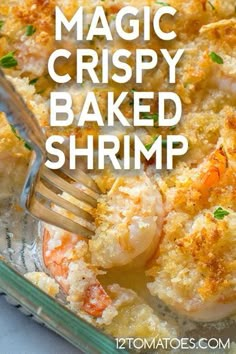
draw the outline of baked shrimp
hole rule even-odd
[[[45,265],[49,271],[50,275],[54,277],[68,295],[68,300],[75,304],[76,303],[77,309],[94,317],[98,317],[102,316],[104,310],[111,304],[111,300],[102,286],[97,279],[97,274],[103,274],[103,272],[99,270],[90,263],[90,258],[87,241],[79,236],[62,230],[52,226],[47,226],[44,228],[43,243],[43,257]]]
[[[89,241],[79,235],[70,233],[49,225],[43,226],[43,256],[44,262],[51,276],[54,277],[68,296],[68,301],[72,304],[73,308],[100,321],[109,314],[109,318],[116,316],[117,312],[112,299],[107,291],[97,279],[104,273],[103,269],[129,264],[140,257],[142,263],[146,261],[156,249],[162,229],[163,215],[163,209],[161,195],[144,172],[140,172],[138,176],[113,177],[114,182],[110,191],[106,194],[102,195],[98,201],[98,206],[95,212],[98,225],[95,236]],[[71,217],[68,213],[57,207],[53,207],[58,212]],[[76,203],[75,199],[66,195],[72,202]],[[140,264],[136,262],[136,267]]]
[[[95,236],[89,243],[93,263],[104,268],[111,268],[125,265],[134,262],[135,266],[144,264],[155,251],[159,241],[162,230],[164,212],[161,194],[145,172],[140,171],[138,175],[126,174],[121,177],[117,177],[110,191],[99,198],[96,213],[96,231]]]
[[[169,323],[159,318],[150,306],[132,290],[120,287],[118,284],[114,284],[103,286],[98,278],[106,273],[91,263],[91,255],[87,241],[79,236],[68,233],[51,226],[44,226],[43,248],[44,262],[51,276],[59,283],[66,294],[71,309],[88,321],[104,328],[106,332],[115,336],[121,336],[129,330],[130,335],[139,334],[140,337],[176,337],[177,334],[176,325],[173,321]],[[31,280],[38,286],[53,296],[56,285],[52,279],[41,273],[28,273],[27,278]],[[129,320],[127,323],[126,316],[129,312]],[[135,327],[138,321],[140,324],[139,328]],[[45,279],[43,284],[42,279]]]
[[[27,278],[46,291],[49,295],[56,296],[60,288],[67,297],[68,305],[75,313],[103,329],[111,335],[124,337],[167,338],[179,335],[166,312],[164,321],[152,295],[160,299],[178,314],[183,314],[196,321],[214,321],[225,317],[236,311],[236,252],[236,119],[235,110],[236,88],[236,35],[235,0],[222,1],[218,0],[168,0],[168,4],[177,10],[176,17],[164,16],[161,25],[163,32],[176,31],[177,37],[172,41],[161,41],[152,34],[149,42],[143,40],[144,25],[140,25],[140,38],[133,42],[121,40],[115,30],[115,21],[118,10],[127,5],[127,1],[47,0],[0,0],[0,60],[9,54],[14,65],[10,68],[3,68],[39,121],[47,136],[57,134],[65,136],[76,135],[78,147],[86,147],[87,135],[112,134],[122,139],[123,134],[138,135],[144,144],[150,144],[158,135],[182,134],[189,140],[189,150],[184,157],[176,157],[173,171],[156,171],[150,160],[139,174],[116,173],[106,170],[99,175],[96,170],[92,174],[103,193],[98,200],[98,208],[94,210],[96,231],[91,241],[48,225],[43,225],[43,258],[47,275],[41,272],[28,274]],[[92,85],[88,73],[82,85],[75,84],[76,74],[75,54],[78,47],[95,49],[100,59],[102,49],[106,47],[111,55],[119,48],[131,50],[129,64],[134,66],[136,49],[152,49],[158,53],[162,47],[167,49],[173,58],[179,48],[186,50],[176,68],[176,85],[168,83],[168,64],[160,58],[157,69],[143,71],[144,79],[142,85],[131,81],[125,85]],[[151,106],[150,115],[146,115],[146,119],[154,119],[154,127],[132,127],[133,100],[132,91],[152,92],[165,92],[174,91],[181,98],[183,115],[177,127],[159,127],[156,101]],[[69,21],[77,10],[79,4],[88,14],[84,30],[86,35],[93,11],[97,5],[104,7],[115,40],[107,42],[100,36],[95,36],[92,41],[75,41],[75,32],[63,30],[64,40],[54,41],[54,7],[59,6]],[[7,124],[4,115],[0,113],[0,177],[4,193],[11,194],[8,179],[13,185],[23,181],[26,171],[13,180],[11,171],[16,169],[16,162],[23,161],[26,165],[30,153]],[[118,96],[124,90],[129,92],[121,110],[132,126],[119,130],[119,118],[113,127],[98,127],[95,122],[87,122],[83,128],[76,126],[86,94],[92,90],[96,95],[104,122],[107,115],[107,92],[112,91]],[[50,127],[49,96],[51,91],[65,91],[72,95],[75,124],[69,127]],[[68,49],[72,54],[69,60],[57,60],[55,69],[59,75],[70,74],[72,80],[64,85],[55,85],[48,73],[47,63],[50,55],[57,48]],[[164,3],[156,1],[132,0],[132,6],[139,8],[145,5],[151,7],[152,16]],[[166,102],[167,118],[172,116],[172,105]],[[98,60],[97,77],[102,74],[102,61]],[[64,215],[65,211],[58,208],[59,213]],[[12,167],[5,166],[8,160]],[[111,68],[109,79],[114,73]]]
[[[165,220],[164,235],[155,265],[146,273],[150,276],[154,277],[154,281],[149,283],[148,287],[152,295],[156,295],[174,310],[187,316],[197,321],[213,321],[221,319],[236,311],[236,294],[235,289],[236,269],[235,265],[236,249],[236,174],[228,164],[224,146],[219,146],[198,168],[185,170],[185,178],[178,182],[178,187],[169,188],[166,201],[169,212]]]

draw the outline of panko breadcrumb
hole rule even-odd
[[[130,278],[130,289],[117,285],[117,280],[108,278],[113,267],[119,270],[124,279],[128,270],[138,268],[147,274],[146,282],[152,301],[159,298],[176,313],[185,315],[195,320],[210,321],[225,317],[236,311],[235,261],[236,211],[236,44],[235,0],[222,1],[218,0],[168,0],[168,4],[177,9],[175,18],[164,16],[161,29],[167,32],[174,30],[177,34],[176,40],[164,43],[153,34],[147,44],[141,39],[131,44],[121,39],[114,33],[115,40],[108,43],[102,38],[96,37],[93,41],[80,43],[80,47],[95,49],[99,56],[105,45],[111,54],[118,48],[128,48],[132,53],[129,64],[134,65],[135,49],[148,47],[157,51],[165,47],[172,55],[180,48],[185,48],[185,53],[177,68],[176,86],[168,84],[168,64],[161,59],[158,68],[146,72],[143,85],[139,85],[132,81],[125,86],[130,95],[123,105],[124,114],[132,123],[132,91],[174,91],[179,95],[183,104],[183,116],[180,123],[172,129],[160,127],[120,129],[118,125],[114,128],[114,134],[122,139],[123,133],[141,136],[143,142],[151,142],[157,135],[182,134],[189,139],[189,151],[185,156],[176,158],[173,171],[155,171],[144,162],[144,169],[138,177],[117,176],[107,167],[104,172],[92,171],[102,192],[95,212],[97,225],[96,236],[89,242],[78,235],[69,234],[50,226],[45,226],[43,235],[44,259],[49,274],[56,279],[67,296],[70,308],[80,316],[114,336],[134,336],[152,338],[175,337],[179,332],[168,316],[166,321],[162,321],[159,311],[150,307],[147,300],[142,297],[143,287],[137,290]],[[165,3],[156,1],[138,0],[127,1],[47,0],[8,1],[2,0],[0,6],[0,19],[3,23],[0,33],[0,58],[11,51],[19,64],[14,68],[4,70],[37,118],[48,136],[56,133],[68,137],[73,133],[77,138],[78,147],[85,146],[87,133],[97,137],[99,133],[106,133],[106,128],[100,130],[93,122],[80,129],[75,125],[61,129],[49,127],[49,95],[52,90],[62,90],[51,80],[47,70],[48,56],[60,46],[68,49],[74,54],[78,45],[71,34],[66,35],[61,43],[54,40],[54,6],[60,6],[68,18],[72,17],[78,6],[84,6],[86,11],[91,15],[97,5],[104,6],[113,33],[115,17],[119,10],[128,3],[139,8],[145,5],[150,6],[152,15]],[[7,124],[4,114],[0,112],[0,177],[7,176],[6,161],[25,163],[29,158],[29,152]],[[113,91],[118,96],[124,89],[123,85],[92,86],[86,79],[83,85],[68,84],[62,87],[71,94],[76,118],[81,110],[84,98],[89,90],[95,93],[105,117],[106,91]],[[44,273],[32,273],[28,278],[54,296],[58,291],[58,285]],[[58,61],[57,71],[63,74],[67,72],[75,79],[75,56],[71,55],[70,62]],[[214,213],[220,207],[229,214],[218,220]],[[36,29],[32,36],[26,36],[26,28],[30,24]],[[136,238],[131,239],[131,231],[136,227]],[[152,113],[156,113],[156,103],[151,106]],[[167,104],[167,115],[171,114],[171,106]],[[216,58],[220,58],[221,64],[217,63]],[[109,285],[103,279],[109,279]]]
[[[95,235],[89,243],[90,250],[92,255],[92,263],[100,266],[104,268],[110,268],[118,266],[122,266],[134,261],[137,267],[138,258],[142,257],[144,262],[154,253],[161,234],[163,219],[162,199],[159,192],[145,173],[140,172],[139,175],[132,176],[128,174],[117,178],[111,189],[106,195],[102,195],[98,200],[98,205],[96,211],[95,224],[96,222],[96,231]],[[119,205],[119,211],[116,210]]]
[[[59,292],[59,286],[54,279],[50,277],[46,274],[42,272],[30,272],[25,274],[25,278],[32,282],[35,285],[45,292],[49,295],[53,297],[55,297]]]

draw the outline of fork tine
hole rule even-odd
[[[80,200],[94,207],[98,206],[97,205],[97,200],[91,196],[85,193],[64,180],[64,179],[60,177],[50,170],[43,166],[41,172],[42,172],[41,177],[41,178],[45,179],[56,187],[62,191],[67,193]]]
[[[90,238],[94,235],[94,231],[92,231],[81,225],[62,215],[55,212],[41,204],[41,203],[34,198],[31,201],[30,205],[29,210],[33,215],[40,219],[49,224],[52,224],[52,219],[53,221],[53,225],[66,230],[73,233],[89,238]]]
[[[96,183],[91,176],[90,176],[84,172],[80,169],[72,170],[69,166],[69,161],[66,157],[64,166],[61,169],[64,173],[77,182],[78,182],[84,185],[90,189],[94,192],[98,194],[101,194],[101,191]],[[57,158],[54,156],[50,154],[48,154],[48,158],[49,157],[51,161],[55,161]]]
[[[61,207],[66,210],[70,211],[71,212],[75,215],[89,222],[93,222],[94,221],[94,217],[88,212],[75,205],[61,197],[53,192],[42,183],[42,181],[38,181],[38,182],[35,188],[35,191],[45,198],[47,199],[54,204],[55,204]]]
[[[67,160],[66,161],[64,165],[61,169],[64,173],[77,182],[78,182],[84,185],[89,188],[94,192],[98,194],[101,194],[101,192],[99,188],[95,182],[90,176],[86,174],[81,170],[80,169],[72,170],[69,168],[69,164]]]
[[[87,189],[85,192],[76,187],[42,165],[46,161],[45,141],[45,137],[35,116],[27,107],[23,99],[5,77],[0,69],[0,85],[2,89],[0,91],[0,105],[5,113],[10,124],[14,126],[22,138],[29,144],[33,151],[31,163],[21,195],[21,205],[28,210],[31,214],[48,223],[69,231],[73,233],[80,234],[87,237],[91,237],[94,233],[96,227],[89,221],[92,221],[92,215],[85,210],[82,209],[64,199],[55,192],[55,189],[64,192],[85,203],[93,207],[97,206],[97,197],[100,192],[94,181],[80,171],[77,176],[73,173],[73,179],[80,182]],[[50,209],[50,201],[79,217],[77,222]],[[49,182],[50,187],[46,187],[42,180]],[[65,168],[66,175],[69,176],[68,172],[68,168]],[[52,190],[49,190],[51,186]]]

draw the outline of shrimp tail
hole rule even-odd
[[[85,292],[84,301],[82,307],[83,310],[94,317],[101,317],[103,313],[103,312],[112,302],[111,298],[108,295],[102,286],[99,282],[96,283],[88,286],[88,287]]]
[[[207,190],[217,185],[224,174],[227,168],[227,158],[222,146],[215,151],[213,153],[210,157],[208,166],[207,170],[203,173],[202,172],[201,181],[201,185],[204,190]]]

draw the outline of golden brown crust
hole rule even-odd
[[[36,27],[40,31],[38,32],[44,31],[47,33],[53,33],[54,26],[53,19],[54,21],[54,16],[56,1],[54,0],[26,0],[24,5],[18,6],[13,7],[12,13],[15,18],[20,21],[25,25],[30,24]]]
[[[204,0],[167,0],[178,12],[174,21],[167,16],[162,21],[163,31],[175,30],[178,35],[177,40],[166,43],[162,42],[152,34],[148,47],[159,52],[160,48],[167,48],[173,55],[178,48],[186,48],[184,56],[177,68],[177,84],[170,86],[167,81],[168,66],[160,57],[158,69],[146,73],[144,85],[137,85],[133,82],[128,83],[125,88],[130,92],[134,88],[139,91],[175,91],[180,97],[183,103],[183,118],[174,131],[161,127],[156,127],[145,130],[145,141],[151,141],[155,135],[184,134],[189,140],[189,151],[184,157],[176,159],[174,170],[168,173],[163,171],[154,185],[161,189],[165,203],[166,217],[159,249],[153,267],[147,274],[153,277],[152,292],[177,311],[184,309],[186,314],[196,311],[211,303],[217,307],[221,303],[229,303],[236,300],[235,283],[236,266],[235,260],[236,164],[236,118],[235,114],[236,86],[236,55],[235,51],[236,37],[235,0],[215,0],[211,2]],[[67,17],[71,18],[79,5],[83,5],[90,14],[98,3],[86,0],[65,2],[57,0],[25,0],[22,5],[10,6],[3,0],[0,6],[0,15],[4,22],[0,37],[0,56],[14,50],[18,63],[18,67],[6,71],[13,77],[14,83],[43,126],[47,128],[47,134],[62,134],[68,138],[71,134],[76,134],[78,146],[85,147],[87,134],[98,135],[99,131],[95,125],[89,124],[83,129],[72,127],[60,129],[50,129],[47,102],[50,90],[57,88],[47,75],[47,61],[50,54],[59,45],[75,52],[78,43],[70,39],[64,44],[56,44],[54,40],[54,8],[56,4],[62,6]],[[85,94],[90,90],[95,92],[101,105],[102,115],[106,115],[106,102],[105,98],[107,91],[114,91],[117,95],[125,89],[123,85],[108,85],[106,89],[85,83],[83,87],[68,85],[67,90],[72,93],[76,115],[80,112]],[[27,152],[8,127],[2,115],[0,115],[1,132],[0,153],[5,152],[14,157],[18,154],[27,157]],[[111,52],[118,48],[126,48],[132,51],[131,64],[134,64],[134,51],[138,48],[145,48],[147,44],[140,40],[131,44],[114,37],[116,41],[106,44]],[[114,14],[128,2],[122,0],[115,3],[111,0],[107,0],[98,4],[105,7],[109,20],[114,21]],[[96,177],[97,181],[104,193],[112,187],[114,179],[109,170]],[[57,67],[60,73],[68,72],[75,78],[75,57],[68,65],[62,60]],[[149,4],[153,12],[162,5],[154,1],[144,0],[133,0],[131,5],[139,7]],[[86,47],[94,49],[100,54],[106,42],[97,38],[92,42],[86,42]],[[132,252],[132,248],[125,232],[118,236],[119,244],[123,250]],[[214,212],[219,206],[231,213],[222,220],[214,219]],[[132,95],[130,94],[124,105],[124,110],[128,118],[132,117]],[[37,31],[30,37],[26,39],[25,30],[27,25],[33,25]],[[220,64],[211,59],[210,52],[220,56],[224,63]],[[39,78],[34,90],[29,83],[29,79]],[[101,204],[97,212],[104,213],[106,205]],[[154,113],[157,103],[153,103],[152,108]],[[98,226],[103,222],[97,217]],[[134,208],[132,212],[137,213],[138,208]]]

